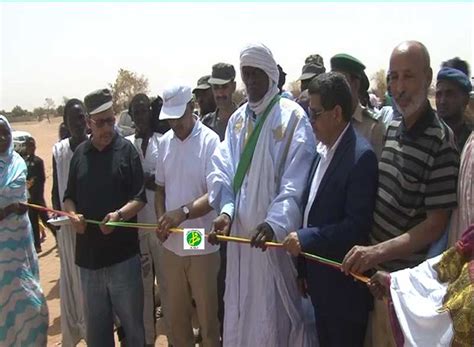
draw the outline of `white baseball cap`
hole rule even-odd
[[[191,87],[182,85],[176,85],[165,89],[163,92],[163,105],[160,113],[159,120],[174,119],[178,119],[182,117],[186,109],[188,102],[192,100],[192,92]]]

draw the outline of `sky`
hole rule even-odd
[[[474,3],[375,3],[267,3],[147,3],[0,3],[0,109],[11,110],[16,104],[31,111],[34,107],[43,106],[46,98],[52,98],[58,106],[64,98],[82,98],[91,91],[105,87],[114,81],[121,67],[145,76],[149,81],[150,95],[161,94],[165,87],[179,82],[194,86],[201,75],[210,74],[212,65],[218,62],[232,63],[238,69],[240,50],[250,42],[262,42],[271,49],[276,60],[287,73],[287,82],[297,80],[307,55],[317,53],[323,57],[327,68],[334,53],[349,53],[365,63],[368,76],[380,69],[387,69],[392,49],[401,41],[412,39],[424,42],[430,53],[433,70],[436,74],[442,61],[458,56],[474,66]],[[238,72],[237,82],[242,86]]]

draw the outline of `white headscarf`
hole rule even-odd
[[[266,93],[262,99],[256,102],[248,102],[251,110],[257,115],[261,115],[275,95],[279,93],[277,85],[279,77],[279,72],[271,51],[264,45],[260,43],[254,43],[243,48],[240,54],[240,62],[241,76],[242,74],[242,66],[248,66],[258,68],[264,71],[269,78],[269,87]]]
[[[14,151],[14,144],[12,138],[9,147],[6,151],[0,154],[0,188],[6,186],[16,179],[25,169],[26,171],[26,166],[23,160],[19,154]],[[12,133],[12,129],[10,124],[8,120],[4,115],[0,115],[0,121],[4,122],[9,130],[10,134]]]

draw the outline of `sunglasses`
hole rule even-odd
[[[113,126],[115,123],[115,117],[110,117],[108,118],[95,120],[91,118],[90,119],[90,120],[93,124],[99,128],[101,128],[105,126],[106,124],[110,126]]]
[[[318,111],[314,111],[310,108],[308,106],[308,113],[310,120],[315,120],[319,118],[326,110],[322,109]]]

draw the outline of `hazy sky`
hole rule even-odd
[[[457,56],[467,60],[472,67],[474,60],[473,25],[474,21],[474,3],[369,3],[132,3],[64,3],[24,4],[0,3],[1,32],[0,109],[9,110],[16,105],[29,109],[43,105],[45,98],[53,98],[57,105],[62,102],[62,96],[83,98],[90,91],[107,86],[114,81],[119,68],[125,68],[146,76],[149,80],[151,95],[160,94],[165,86],[178,81],[194,86],[199,76],[210,73],[212,64],[220,61],[232,63],[237,67],[240,49],[248,42],[260,41],[267,45],[287,73],[287,82],[297,79],[306,56],[313,53],[322,55],[327,66],[332,55],[343,52],[350,53],[365,63],[369,76],[378,69],[387,67],[391,51],[396,44],[407,39],[418,39],[427,46],[432,58],[432,66],[436,74],[441,61]]]

